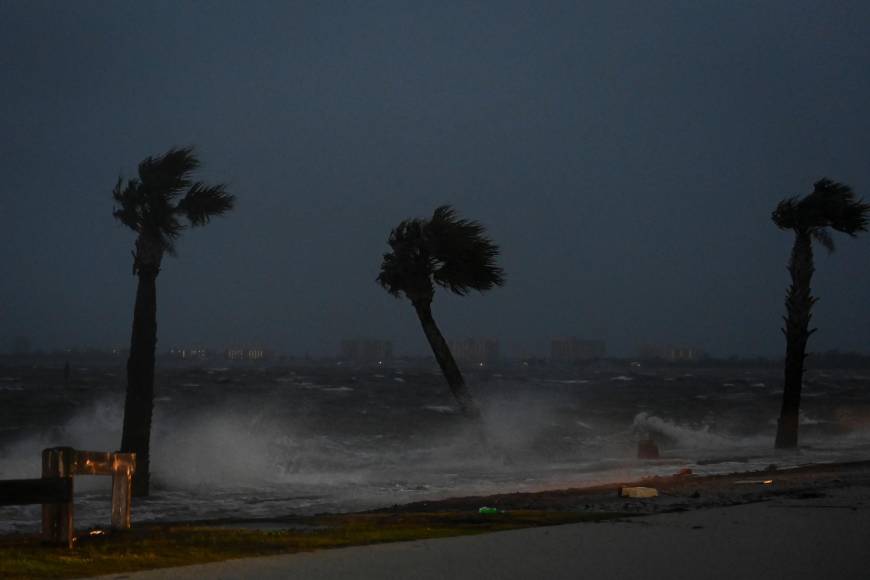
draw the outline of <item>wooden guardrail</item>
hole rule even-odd
[[[75,538],[73,519],[73,475],[112,475],[112,485],[111,528],[116,529],[126,529],[131,527],[131,489],[132,477],[135,470],[135,453],[79,451],[69,447],[58,447],[42,450],[42,479],[0,480],[0,505],[42,504],[42,533],[45,543],[65,545],[71,548]]]

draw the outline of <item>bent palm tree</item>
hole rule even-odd
[[[794,231],[795,237],[788,268],[791,276],[791,282],[785,301],[787,314],[783,331],[787,340],[783,398],[775,444],[775,448],[793,448],[797,446],[801,389],[808,337],[817,329],[809,329],[812,307],[818,299],[811,295],[810,281],[814,271],[812,243],[814,239],[823,245],[829,253],[834,251],[834,244],[827,227],[854,236],[859,232],[866,231],[870,206],[857,198],[849,186],[826,179],[814,183],[814,191],[803,198],[792,197],[781,201],[772,215],[772,220],[781,229]]]
[[[495,262],[500,248],[485,236],[485,228],[478,222],[459,219],[451,206],[442,206],[436,209],[431,219],[410,219],[402,221],[391,233],[388,242],[392,250],[384,255],[377,282],[396,298],[404,293],[414,307],[431,348],[453,394],[465,415],[471,417],[479,417],[479,410],[470,394],[451,352],[432,315],[431,305],[434,295],[434,283],[460,295],[465,295],[472,290],[483,292],[504,284],[504,272]]]
[[[200,166],[192,148],[174,148],[160,156],[147,158],[138,165],[138,179],[131,179],[124,183],[120,177],[112,195],[117,205],[113,212],[115,218],[137,233],[132,271],[138,278],[130,350],[127,365],[127,383],[121,451],[137,453],[137,468],[134,476],[133,493],[137,496],[147,496],[149,489],[149,447],[152,415],[156,333],[156,281],[164,254],[175,255],[175,242],[185,227],[184,219],[192,226],[205,226],[213,216],[223,215],[234,207],[234,197],[226,192],[223,185],[208,185],[192,179],[192,173]]]

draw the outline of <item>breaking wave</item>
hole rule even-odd
[[[756,435],[752,436],[738,436],[726,433],[714,432],[708,424],[679,423],[656,416],[643,411],[635,416],[632,427],[636,434],[643,437],[651,437],[658,443],[668,448],[684,450],[703,450],[707,451],[732,450],[741,448],[769,446],[771,440],[769,436]]]

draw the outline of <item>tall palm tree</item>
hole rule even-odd
[[[483,292],[504,284],[504,272],[495,262],[500,250],[485,234],[485,229],[479,222],[459,219],[451,206],[437,207],[431,219],[410,219],[402,221],[391,233],[388,242],[392,251],[384,255],[377,282],[391,294],[398,297],[403,293],[412,302],[429,344],[455,398],[466,416],[479,417],[479,410],[468,389],[450,350],[433,317],[431,307],[436,283],[458,295],[465,295],[472,290]]]
[[[121,451],[137,453],[137,466],[133,483],[133,493],[137,496],[147,496],[149,491],[149,448],[152,417],[156,336],[156,281],[164,254],[175,255],[175,241],[188,224],[193,227],[206,225],[212,217],[224,214],[233,208],[235,199],[225,191],[224,185],[208,185],[192,179],[192,174],[199,166],[199,161],[192,148],[173,148],[161,156],[145,158],[138,166],[138,179],[131,179],[124,183],[120,177],[112,193],[116,205],[113,216],[137,234],[133,256],[133,274],[138,277],[130,350],[127,365],[127,383]]]
[[[787,340],[783,398],[775,444],[777,449],[797,447],[800,400],[807,340],[816,329],[809,329],[812,308],[817,299],[811,295],[810,283],[814,271],[812,241],[816,240],[830,252],[834,251],[834,243],[828,228],[853,236],[867,229],[870,206],[857,198],[849,186],[825,178],[815,182],[813,192],[801,198],[793,197],[781,201],[772,215],[772,220],[781,229],[794,231],[795,237],[788,268],[791,276],[791,283],[786,296],[786,310],[784,334]]]

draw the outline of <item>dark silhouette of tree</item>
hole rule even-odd
[[[812,308],[817,299],[811,295],[811,279],[814,271],[812,241],[816,240],[830,252],[834,252],[834,243],[828,228],[853,236],[867,229],[870,206],[857,198],[849,186],[826,179],[815,182],[813,192],[802,198],[794,197],[781,201],[772,215],[773,222],[781,229],[794,231],[795,237],[788,268],[791,276],[791,283],[786,296],[786,312],[784,333],[787,340],[782,408],[778,424],[775,446],[780,449],[796,447],[798,438],[799,410],[807,340],[817,329],[809,329]]]
[[[149,491],[149,449],[152,418],[156,337],[156,281],[164,254],[175,255],[175,242],[188,224],[193,227],[206,225],[212,217],[224,214],[233,208],[235,199],[225,191],[224,185],[207,185],[191,178],[200,164],[192,148],[173,148],[161,156],[145,158],[138,166],[138,179],[131,179],[124,183],[120,177],[112,193],[115,202],[114,217],[137,233],[133,258],[133,272],[138,278],[130,350],[127,365],[127,383],[121,451],[137,453],[137,466],[133,483],[134,496],[147,496]]]
[[[500,250],[485,234],[485,229],[479,222],[459,219],[452,207],[444,205],[436,209],[431,219],[410,219],[402,221],[391,233],[388,242],[392,250],[384,255],[377,282],[391,294],[398,297],[403,293],[411,302],[418,316],[429,344],[453,394],[467,417],[479,417],[479,410],[468,389],[450,350],[433,317],[431,307],[436,284],[460,295],[465,295],[472,290],[483,292],[504,284],[504,272],[495,263]]]

